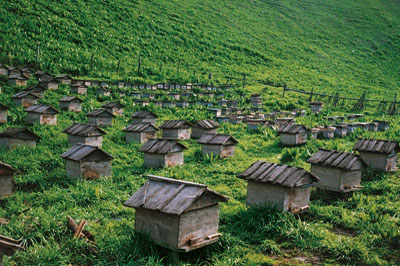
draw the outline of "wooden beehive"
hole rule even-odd
[[[59,100],[60,108],[62,110],[70,111],[75,112],[79,112],[81,111],[81,107],[83,100],[82,100],[79,98],[72,96],[68,96],[64,97]]]
[[[107,110],[111,113],[117,116],[119,116],[123,115],[124,107],[121,103],[115,102],[109,102],[105,104],[101,107]]]
[[[8,117],[8,111],[9,107],[5,105],[0,103],[0,123],[7,123]]]
[[[14,191],[14,176],[15,170],[10,165],[0,162],[0,199],[4,197],[10,196]]]
[[[0,148],[5,149],[11,149],[23,146],[34,147],[40,139],[40,137],[28,129],[26,128],[7,128],[7,129],[1,132],[0,133]]]
[[[149,139],[153,139],[156,138],[156,134],[159,129],[152,124],[150,123],[133,123],[125,128],[123,131],[125,132],[126,136],[126,142],[131,142],[144,143],[148,141]]]
[[[348,133],[348,128],[347,124],[334,124],[330,126],[335,128],[334,135],[337,137],[345,137]]]
[[[57,90],[58,88],[58,81],[55,79],[51,79],[49,80],[41,80],[40,82],[40,86],[42,86],[46,89],[51,90]]]
[[[237,176],[248,181],[247,196],[247,205],[251,206],[264,205],[271,205],[281,211],[287,211],[293,213],[298,213],[306,211],[309,207],[310,192],[312,184],[318,181],[318,177],[313,174],[308,172],[302,168],[292,166],[282,165],[261,161],[257,161],[242,173]]]
[[[86,180],[92,180],[97,179],[101,177],[108,177],[112,175],[112,167],[111,165],[113,158],[111,155],[102,150],[98,147],[89,145],[81,144],[76,144],[76,145],[61,155],[61,156],[66,162],[66,170],[67,176],[73,179],[80,178]]]
[[[115,117],[114,114],[103,108],[101,109],[96,109],[92,111],[87,114],[88,122],[90,124],[100,126],[111,126],[112,124],[112,119]]]
[[[286,124],[288,125],[284,125],[279,128],[278,132],[280,136],[280,140],[283,145],[292,146],[299,145],[303,144],[307,142],[307,129],[305,126],[296,124]]]
[[[227,202],[228,198],[209,189],[204,185],[157,176],[149,175],[147,183],[129,199],[124,204],[125,206],[135,208],[135,231],[147,234],[155,243],[174,251],[187,252],[217,242],[220,236],[218,232],[219,222],[219,202]]]
[[[72,79],[70,76],[66,75],[62,74],[64,75],[59,75],[55,77],[55,80],[59,83],[65,84],[67,85],[71,85]]]
[[[12,99],[15,105],[19,105],[24,107],[25,108],[32,106],[37,104],[38,99],[41,97],[33,93],[26,91],[22,91],[12,96]]]
[[[362,169],[367,165],[360,156],[356,154],[332,150],[320,149],[317,153],[312,156],[307,162],[311,164],[311,173],[320,178],[319,182],[315,185],[319,188],[337,192],[350,192],[358,190],[363,187],[360,185],[361,179]]]
[[[88,87],[82,84],[74,84],[72,85],[71,86],[71,93],[75,93],[81,95],[86,95],[88,90]]]
[[[58,111],[54,108],[52,106],[44,105],[33,105],[29,107],[24,110],[28,113],[27,116],[27,123],[31,125],[35,123],[39,123],[43,125],[57,125],[57,117]]]
[[[27,83],[28,78],[23,75],[10,75],[8,78],[8,85],[13,86],[24,87],[28,84]]]
[[[192,124],[184,120],[166,120],[160,127],[161,130],[162,128],[162,134],[163,138],[177,139],[182,140],[186,140],[190,139],[191,134],[191,130]]]
[[[205,155],[223,158],[228,157],[234,157],[235,145],[239,142],[235,138],[230,135],[218,134],[207,134],[202,135],[198,142],[201,146],[202,153],[203,157]]]
[[[310,106],[312,114],[313,113],[319,113],[321,110],[322,112],[323,104],[322,102],[310,102]]]
[[[179,165],[184,165],[184,156],[183,151],[187,149],[184,145],[179,143],[175,140],[167,139],[150,139],[138,150],[144,153],[144,167],[167,167]]]
[[[63,133],[66,133],[68,136],[68,141],[69,145],[73,146],[80,143],[83,144],[94,146],[101,146],[102,144],[102,136],[108,133],[105,132],[105,131],[98,127],[99,126],[89,124],[73,123],[72,125],[64,130]]]
[[[32,93],[40,97],[43,97],[45,93],[46,89],[42,86],[38,85],[35,85],[31,86],[23,90],[26,92]]]
[[[217,129],[219,128],[219,124],[216,121],[212,120],[199,120],[195,122],[192,127],[191,138],[195,139],[199,139],[202,135],[207,133],[209,134],[213,134],[217,133]]]
[[[150,123],[153,125],[157,124],[156,123],[156,119],[159,117],[157,115],[150,111],[145,110],[141,110],[137,112],[135,112],[132,116],[132,122],[135,123]]]
[[[353,149],[354,150],[359,152],[362,159],[372,168],[376,170],[393,171],[397,169],[397,154],[400,150],[399,143],[396,141],[383,140],[375,139],[370,139],[362,138],[357,141]]]

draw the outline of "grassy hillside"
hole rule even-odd
[[[203,157],[196,140],[183,141],[189,148],[185,153],[185,166],[164,169],[147,169],[143,167],[143,155],[138,152],[139,144],[126,144],[122,130],[130,121],[130,115],[141,108],[132,106],[133,98],[125,97],[121,100],[127,105],[123,116],[115,119],[112,127],[105,128],[108,134],[103,139],[103,149],[115,156],[112,166],[112,177],[91,181],[70,180],[66,177],[65,163],[59,156],[69,148],[66,134],[59,133],[74,121],[87,122],[86,113],[99,107],[107,101],[121,99],[116,93],[109,98],[96,97],[93,87],[84,98],[82,113],[60,112],[57,126],[33,125],[32,130],[43,138],[36,148],[20,148],[10,151],[0,150],[0,161],[10,164],[17,169],[15,194],[0,202],[0,217],[10,220],[8,225],[0,226],[0,234],[21,239],[27,250],[5,259],[6,265],[108,265],[163,265],[169,262],[168,250],[154,245],[146,238],[134,233],[134,210],[125,207],[121,204],[145,183],[147,173],[206,184],[212,189],[230,197],[230,202],[221,204],[220,230],[223,238],[208,250],[202,249],[180,257],[182,265],[264,265],[301,264],[398,265],[400,240],[400,192],[399,173],[373,173],[368,170],[364,172],[362,184],[365,188],[356,193],[347,200],[343,200],[329,193],[313,189],[309,213],[299,216],[279,212],[268,207],[256,209],[246,207],[246,182],[235,177],[258,159],[309,168],[306,160],[321,147],[346,151],[351,151],[357,137],[374,137],[398,140],[400,136],[399,117],[391,118],[367,108],[365,121],[376,119],[389,119],[392,123],[390,130],[383,132],[373,132],[359,131],[349,136],[332,140],[312,140],[302,147],[286,148],[281,145],[276,132],[268,128],[261,129],[258,133],[247,132],[245,124],[237,125],[223,124],[218,132],[231,134],[239,141],[234,158],[222,159]],[[247,92],[261,91],[265,110],[287,110],[291,107],[305,108],[308,99],[289,94],[285,99],[281,99],[281,91],[274,88],[251,87]],[[158,125],[165,119],[186,119],[190,121],[212,117],[204,108],[161,108],[150,106],[159,116]],[[0,126],[0,130],[10,126],[25,126],[26,114],[11,102],[11,95],[20,90],[4,85],[0,101],[11,106],[9,123]],[[94,234],[95,244],[73,239],[73,235],[66,227],[66,218],[69,214],[77,221],[84,219],[88,220],[87,229]],[[349,106],[340,104],[335,108],[327,104],[323,113],[318,116],[308,115],[297,120],[308,126],[327,125],[324,115],[341,115],[349,113]],[[69,94],[69,88],[63,84],[58,91],[48,91],[40,102],[58,106],[58,99]]]
[[[209,72],[213,73],[213,81],[226,82],[226,75],[241,78],[243,72],[248,74],[248,80],[259,80],[274,84],[286,84],[290,87],[339,91],[350,94],[356,90],[367,90],[372,95],[380,95],[384,92],[391,96],[400,83],[399,67],[400,53],[400,3],[395,0],[380,0],[354,1],[350,0],[332,1],[313,0],[297,1],[254,0],[250,1],[234,0],[167,0],[136,1],[120,0],[111,1],[87,0],[64,1],[28,0],[15,0],[4,5],[0,14],[1,37],[0,58],[7,63],[36,63],[36,45],[40,42],[40,67],[56,72],[68,72],[78,76],[121,78],[142,78],[155,81],[172,80],[191,80],[206,79]],[[136,73],[139,55],[143,55],[141,76]],[[90,71],[91,54],[94,54],[94,69]],[[120,60],[120,74],[117,73],[118,60]]]

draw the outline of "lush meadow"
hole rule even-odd
[[[107,133],[103,142],[103,149],[114,156],[112,177],[91,181],[73,181],[66,177],[64,161],[58,156],[68,149],[67,135],[60,132],[74,121],[86,122],[85,114],[109,100],[121,98],[115,94],[108,98],[97,98],[94,89],[84,98],[83,111],[79,113],[60,112],[57,126],[34,125],[32,130],[42,138],[37,148],[20,148],[9,151],[0,151],[0,160],[10,164],[18,170],[15,194],[1,202],[0,217],[10,219],[10,224],[0,227],[0,233],[22,239],[27,250],[5,260],[21,265],[137,265],[155,265],[169,263],[168,250],[152,245],[147,238],[134,233],[134,210],[125,207],[121,204],[145,183],[147,174],[153,174],[206,184],[211,188],[231,198],[221,206],[220,230],[223,235],[221,240],[207,251],[203,249],[181,257],[182,264],[248,265],[253,264],[337,263],[370,265],[399,263],[400,227],[400,185],[397,173],[391,174],[365,172],[362,184],[364,188],[345,201],[327,192],[313,190],[309,213],[299,216],[278,212],[270,208],[251,209],[246,207],[246,182],[235,177],[258,159],[310,168],[305,161],[321,147],[350,152],[358,136],[399,139],[399,118],[375,113],[373,109],[366,109],[366,122],[379,117],[392,120],[392,127],[386,132],[358,132],[342,139],[326,140],[311,140],[304,146],[293,148],[282,147],[276,132],[269,128],[261,128],[259,133],[248,132],[245,125],[222,124],[220,132],[231,134],[240,141],[234,158],[226,159],[202,157],[199,145],[193,140],[182,142],[190,148],[185,153],[185,166],[164,169],[147,169],[143,167],[143,156],[137,151],[141,144],[126,144],[122,130],[130,121],[130,115],[140,107],[133,107],[131,97],[123,97],[122,101],[126,104],[125,115],[114,120],[113,126],[106,128]],[[304,108],[308,107],[308,100],[291,93],[282,99],[281,90],[271,87],[251,87],[248,91],[261,91],[265,110],[286,110],[295,107]],[[160,117],[158,124],[165,119],[179,118],[191,121],[212,117],[205,109],[199,107],[162,109],[150,106]],[[88,219],[87,229],[95,235],[95,246],[83,240],[74,240],[73,235],[66,227],[67,214],[77,220]],[[340,104],[335,108],[328,104],[321,115],[298,118],[298,122],[311,126],[327,124],[324,115],[348,114],[353,106]],[[0,101],[11,106],[10,123],[1,127],[25,125],[25,116],[20,107],[15,107],[10,99],[16,88],[4,86]],[[63,84],[58,91],[47,91],[41,102],[58,107],[58,99],[70,92]]]

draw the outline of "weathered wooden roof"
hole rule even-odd
[[[112,160],[114,156],[112,156],[96,146],[87,145],[83,144],[76,144],[76,145],[72,147],[72,148],[65,152],[61,155],[62,158],[68,160],[79,161],[83,159],[89,155],[95,152],[101,153],[106,159],[104,160]]]
[[[212,129],[219,128],[219,123],[213,120],[197,120],[193,125],[193,127],[196,127],[206,129]]]
[[[24,91],[33,91],[37,90],[35,91],[39,90],[42,91],[46,91],[46,87],[45,89],[43,86],[36,84],[38,85],[34,85],[24,89]]]
[[[72,87],[76,87],[81,88],[82,87],[87,88],[87,86],[83,84],[76,83],[69,86],[72,88]]]
[[[103,115],[114,117],[115,117],[114,114],[113,114],[107,110],[103,108],[99,109],[96,109],[92,111],[87,114],[88,117],[97,117]]]
[[[280,127],[278,133],[279,131],[279,134],[283,133],[284,134],[296,134],[303,133],[307,131],[307,129],[304,125],[294,124],[287,124]]]
[[[400,142],[387,140],[371,139],[361,138],[363,139],[358,139],[353,149],[353,150],[357,151],[370,152],[386,154],[398,153],[400,149],[399,144],[399,143]]]
[[[80,98],[72,96],[66,96],[64,97],[58,101],[61,102],[68,102],[77,101],[82,102],[84,101],[80,99]]]
[[[60,74],[62,75],[58,75],[54,78],[57,79],[72,79],[69,75],[65,74]]]
[[[22,80],[26,80],[29,78],[24,74],[26,73],[22,73],[22,75],[20,74],[14,74],[9,76],[8,79],[13,79]]]
[[[192,124],[184,120],[167,120],[159,127],[162,129],[176,129],[191,128],[192,126]]]
[[[324,103],[320,102],[310,102],[310,105],[321,105]]]
[[[148,180],[135,194],[123,204],[128,207],[140,208],[158,211],[169,214],[180,215],[187,210],[193,210],[215,205],[219,202],[225,202],[230,199],[210,189],[205,185],[179,180],[156,176],[149,175]]]
[[[30,139],[37,140],[41,138],[27,128],[20,128],[10,127],[0,133],[0,138],[8,138],[27,139],[27,138]]]
[[[26,112],[41,113],[41,114],[45,113],[50,114],[54,114],[59,113],[56,109],[51,106],[46,105],[42,105],[38,104],[40,105],[33,105],[25,109]]]
[[[267,162],[259,160],[253,164],[237,177],[247,180],[276,185],[292,188],[310,184],[319,180],[319,178],[302,168],[291,166]]]
[[[67,128],[62,132],[71,135],[87,137],[85,136],[94,136],[92,137],[101,136],[107,134],[104,130],[97,126],[89,124],[74,123],[69,127]]]
[[[3,248],[11,250],[24,250],[24,248],[20,245],[18,241],[15,240],[2,235],[0,235],[0,247]]]
[[[158,131],[159,129],[151,124],[152,123],[134,123],[132,124],[127,126],[123,131],[128,132],[142,132],[147,131],[152,129],[154,131]]]
[[[109,102],[105,104],[101,107],[106,108],[121,108],[125,107],[120,103],[116,102]]]
[[[132,118],[158,118],[158,116],[152,112],[147,110],[141,110],[137,112],[135,112],[132,116]]]
[[[6,174],[4,173],[4,169],[9,172],[14,173],[16,170],[11,166],[5,163],[1,162],[0,163],[0,175],[2,174]]]
[[[150,139],[138,150],[141,152],[148,153],[165,154],[182,151],[188,148],[180,143],[175,140],[169,139]]]
[[[12,96],[13,99],[19,99],[24,98],[29,96],[33,97],[37,99],[41,97],[29,91],[22,91],[17,93]]]
[[[218,145],[234,145],[238,143],[238,142],[234,137],[230,135],[220,134],[203,134],[199,140],[198,141],[199,144]]]
[[[1,103],[0,104],[0,110],[8,110],[9,108],[10,107]]]
[[[307,161],[308,163],[330,167],[348,170],[360,170],[365,163],[359,155],[352,153],[338,151],[332,150],[321,149],[309,159]]]

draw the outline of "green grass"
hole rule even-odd
[[[307,0],[303,1],[283,0],[254,0],[250,1],[232,0],[171,0],[132,1],[122,0],[109,1],[89,0],[64,1],[28,0],[18,0],[7,3],[0,14],[1,35],[0,59],[7,63],[17,64],[36,63],[36,46],[40,42],[40,56],[39,61],[41,68],[60,73],[69,72],[76,76],[83,76],[155,81],[173,80],[180,81],[206,81],[209,72],[213,73],[213,82],[227,83],[226,75],[242,79],[242,73],[246,73],[248,82],[260,81],[270,84],[286,84],[290,87],[339,92],[346,95],[360,95],[365,89],[371,97],[387,95],[391,99],[400,82],[399,70],[400,50],[400,5],[396,0],[335,1]],[[142,55],[142,70],[140,76],[136,72],[139,55]],[[94,53],[94,69],[90,72],[90,62]],[[117,74],[118,60],[120,60],[120,70]],[[176,73],[180,61],[180,72]]]
[[[58,156],[68,148],[67,135],[59,133],[73,121],[86,122],[85,113],[102,105],[108,99],[96,99],[95,90],[91,89],[85,100],[82,113],[60,112],[57,127],[34,125],[33,130],[43,138],[36,148],[24,148],[8,151],[0,151],[0,161],[8,163],[17,169],[15,194],[0,203],[0,217],[10,219],[10,223],[0,228],[0,234],[22,239],[27,252],[20,252],[5,261],[19,265],[141,265],[161,265],[169,262],[169,251],[152,244],[145,236],[134,234],[134,210],[125,207],[121,204],[146,182],[146,174],[153,174],[206,184],[211,188],[230,197],[230,201],[221,205],[220,230],[223,238],[207,251],[203,249],[181,256],[181,264],[202,265],[206,264],[221,265],[294,264],[303,259],[305,264],[317,261],[324,264],[377,265],[399,264],[400,226],[400,189],[399,174],[375,174],[365,171],[362,184],[364,188],[346,201],[337,198],[326,192],[313,190],[309,213],[300,217],[278,212],[268,207],[252,209],[246,207],[246,182],[235,176],[259,159],[310,168],[305,161],[320,147],[350,151],[358,136],[399,139],[399,119],[387,117],[383,114],[371,114],[371,108],[366,109],[366,122],[376,118],[391,119],[393,127],[385,132],[360,132],[342,139],[326,140],[312,140],[302,147],[286,148],[281,146],[276,132],[266,128],[257,133],[248,132],[245,125],[223,124],[219,132],[232,134],[239,141],[234,158],[224,159],[202,157],[199,145],[193,140],[183,142],[190,148],[185,153],[185,166],[164,169],[147,169],[143,167],[143,156],[138,152],[139,144],[126,144],[122,130],[130,121],[129,116],[139,107],[132,107],[132,99],[127,97],[123,99],[126,105],[125,115],[114,120],[113,126],[106,129],[108,133],[104,138],[103,148],[114,156],[112,178],[87,182],[70,180],[66,177],[64,161]],[[270,87],[251,87],[247,91],[261,91],[266,110],[287,110],[292,107],[305,108],[308,99],[290,95],[282,100],[280,90]],[[210,117],[205,109],[163,109],[149,107],[160,116],[159,124],[164,119],[181,118],[191,120]],[[66,215],[72,216],[76,221],[88,219],[87,229],[95,235],[95,247],[84,240],[73,240],[73,234],[66,229]],[[336,109],[327,103],[322,115],[299,118],[298,121],[309,126],[327,123],[322,117],[326,115],[348,114],[351,106],[339,105]],[[12,106],[10,122],[1,129],[13,125],[24,125],[25,117],[15,115],[22,109],[10,103],[10,96],[18,90],[3,85],[4,94],[0,94],[0,101]],[[57,100],[69,92],[65,85],[58,91],[48,91],[41,101],[57,106]]]

